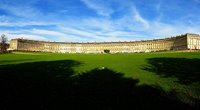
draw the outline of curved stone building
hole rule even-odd
[[[10,46],[9,50],[18,51],[32,51],[47,52],[68,53],[124,53],[145,52],[163,51],[170,50],[195,50],[200,49],[200,35],[196,34],[189,34],[188,32],[188,34],[162,39],[150,40],[140,41],[120,42],[99,42],[83,43],[55,42],[51,42],[41,41],[22,39],[12,39],[10,42]]]

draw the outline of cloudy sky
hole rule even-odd
[[[0,34],[5,34],[9,39],[14,38],[24,38],[40,40],[55,41],[75,42],[108,41],[119,41],[142,40],[160,38],[182,34],[189,33],[195,33],[200,34],[200,0],[0,0]]]

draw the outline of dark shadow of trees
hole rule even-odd
[[[148,63],[148,65],[146,65],[142,68],[145,70],[156,73],[164,77],[174,77],[178,78],[179,82],[179,83],[184,84],[189,84],[195,82],[196,82],[200,83],[200,59],[195,59],[177,58],[149,58],[151,59],[147,59]]]
[[[22,62],[26,62],[30,61],[30,62],[34,60],[35,59],[21,59],[19,60],[0,60],[0,65],[3,65],[11,63]]]
[[[0,107],[4,107],[0,110],[9,109],[17,109],[15,108],[23,109],[42,110],[50,109],[52,108],[48,108],[52,105],[58,106],[60,105],[62,101],[64,105],[64,103],[65,97],[66,99],[67,94],[71,95],[69,90],[71,90],[70,88],[72,84],[72,82],[70,82],[70,78],[74,73],[72,67],[80,65],[80,63],[75,61],[69,60],[65,60],[67,61],[61,61],[41,62],[29,63],[10,65],[1,65],[0,68],[0,91],[1,103],[2,105]]]
[[[171,99],[162,89],[158,87],[154,87],[146,85],[138,85],[139,80],[124,77],[122,73],[119,73],[106,68],[104,69],[94,69],[88,72],[82,73],[76,76],[73,68],[80,65],[81,63],[76,61],[70,60],[63,61],[57,61],[41,62],[29,63],[10,65],[0,65],[0,110],[11,110],[16,109],[25,110],[57,110],[66,109],[107,110],[120,110],[137,109],[172,110],[178,109],[185,110],[192,110],[193,108],[175,99],[176,98]]]

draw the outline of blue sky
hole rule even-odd
[[[152,39],[159,38],[163,38],[171,36],[188,33],[195,33],[200,34],[200,0],[0,0],[0,34],[5,34],[9,39],[16,38],[23,38],[41,40],[54,41],[77,42],[110,41],[119,41],[142,40]]]

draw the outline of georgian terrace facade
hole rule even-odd
[[[200,35],[196,34],[188,34],[190,33],[182,35],[168,38],[151,40],[138,41],[122,42],[94,42],[86,43],[66,42],[52,42],[40,41],[24,39],[13,39],[10,41],[10,45],[9,50],[18,51],[31,51],[46,52],[67,53],[124,53],[145,52],[163,51],[172,50],[195,50],[200,49]]]

